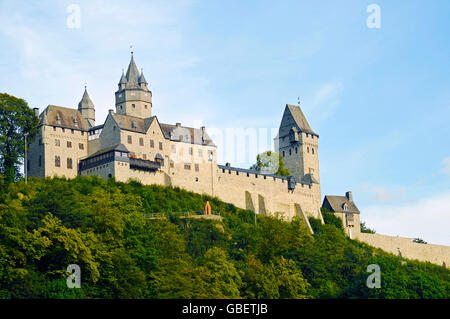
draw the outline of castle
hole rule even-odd
[[[86,88],[77,109],[50,105],[39,115],[39,109],[34,109],[40,119],[39,130],[36,140],[28,145],[27,173],[31,176],[43,177],[64,176],[68,178],[91,175],[99,176],[105,179],[114,178],[118,181],[137,180],[144,184],[155,184],[178,187],[195,192],[215,196],[225,202],[265,215],[275,214],[289,220],[296,216],[302,218],[312,232],[308,217],[318,218],[323,222],[321,206],[329,210],[342,220],[345,233],[350,237],[406,258],[426,261],[450,267],[450,247],[446,246],[415,243],[409,238],[364,233],[360,231],[360,212],[354,203],[352,193],[348,191],[345,196],[326,196],[321,204],[318,146],[319,136],[312,130],[299,106],[286,105],[275,141],[275,151],[281,155],[283,162],[292,176],[284,177],[271,173],[217,164],[217,147],[207,133],[205,127],[193,128],[187,126],[160,123],[156,115],[152,115],[152,93],[144,76],[143,72],[139,72],[132,54],[126,74],[122,72],[115,95],[115,110],[110,110],[103,125],[95,125],[95,108]]]
[[[95,108],[86,88],[77,109],[50,105],[39,115],[40,122],[38,137],[29,146],[27,169],[29,175],[39,177],[64,176],[68,178],[79,176],[95,175],[106,179],[114,177],[118,181],[138,180],[144,184],[155,184],[180,187],[184,189],[217,197],[238,207],[252,210],[260,214],[281,214],[287,221],[298,215],[310,228],[307,216],[323,219],[320,211],[321,203],[318,151],[318,135],[312,130],[299,106],[286,105],[275,143],[276,151],[282,155],[286,167],[293,176],[285,177],[269,173],[217,164],[217,148],[204,127],[199,128],[185,127],[181,123],[171,124],[160,123],[157,116],[153,115],[152,94],[143,72],[139,72],[133,54],[126,73],[122,72],[115,95],[115,110],[110,110],[103,124],[96,125]]]

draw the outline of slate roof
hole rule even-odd
[[[279,130],[279,137],[283,137],[288,135],[290,131],[293,127],[302,132],[312,134],[318,137],[319,135],[314,132],[311,128],[307,120],[300,107],[295,105],[286,104]]]
[[[167,139],[194,144],[198,144],[212,146],[216,146],[208,135],[205,130],[205,141],[202,141],[202,131],[203,130],[189,127],[166,124],[161,123],[160,125],[162,129],[164,135]],[[187,132],[188,138],[185,137]],[[180,140],[180,136],[182,137]]]
[[[151,124],[156,117],[156,116],[144,119],[128,115],[114,114],[115,115],[111,115],[119,127],[120,129],[137,132],[142,133],[146,133]]]
[[[360,213],[360,212],[355,203],[347,198],[346,196],[336,196],[326,195],[323,202],[322,207],[326,208],[332,212],[341,212]],[[344,204],[347,204],[348,209],[344,211]]]
[[[102,154],[106,153],[113,150],[123,152],[127,152],[128,154],[129,150],[128,150],[125,145],[121,144],[117,144],[117,145],[110,147],[102,149],[94,153],[88,157],[86,158],[89,158]]]
[[[79,110],[83,108],[94,108],[94,105],[88,94],[86,87],[85,90],[81,100],[78,105],[78,108]]]
[[[80,112],[76,109],[52,105],[48,105],[46,109],[42,113],[40,117],[40,124],[44,124],[59,127],[87,131],[92,127],[87,120],[83,118]]]

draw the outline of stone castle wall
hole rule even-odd
[[[377,234],[361,233],[356,233],[352,236],[358,240],[366,243],[372,246],[397,255],[401,255],[404,258],[428,262],[439,265],[444,265],[448,268],[450,268],[450,247],[441,245],[425,244],[415,243],[412,238],[397,237]]]

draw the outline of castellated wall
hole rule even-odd
[[[434,264],[440,265],[444,265],[448,268],[450,268],[450,247],[448,246],[415,243],[412,238],[397,237],[377,234],[361,233],[355,233],[353,237],[372,246],[397,255],[401,254],[402,257],[409,259],[415,259],[421,261],[427,261]]]
[[[268,176],[229,169],[224,169],[218,168],[217,181],[214,186],[214,195],[226,202],[232,203],[238,207],[255,211],[260,214],[267,215],[272,215],[275,213],[282,213],[283,219],[290,220],[295,216],[303,218],[309,224],[307,217],[314,217],[323,220],[320,210],[320,188],[318,184],[314,184],[310,185],[297,183],[295,189],[291,191],[288,190],[288,180],[283,178]]]

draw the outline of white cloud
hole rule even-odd
[[[357,190],[368,193],[370,196],[370,200],[386,202],[389,201],[397,201],[404,200],[404,194],[407,188],[403,187],[393,189],[389,189],[385,187],[379,186],[371,186],[364,184]]]
[[[441,173],[446,175],[450,176],[450,157],[445,158],[442,162],[442,166],[443,166],[441,170]]]
[[[420,199],[416,201],[397,205],[376,205],[365,207],[360,207],[361,213],[361,220],[366,221],[367,226],[376,229],[377,233],[396,236],[415,238],[419,237],[430,243],[450,246],[450,238],[449,234],[450,222],[450,192],[440,194],[428,198]]]
[[[310,100],[307,99],[304,108],[309,118],[313,119],[314,122],[316,122],[314,126],[318,126],[322,122],[329,118],[335,111],[340,102],[340,95],[343,86],[341,82],[337,81],[325,83],[315,90]],[[301,105],[302,109],[304,107]]]

